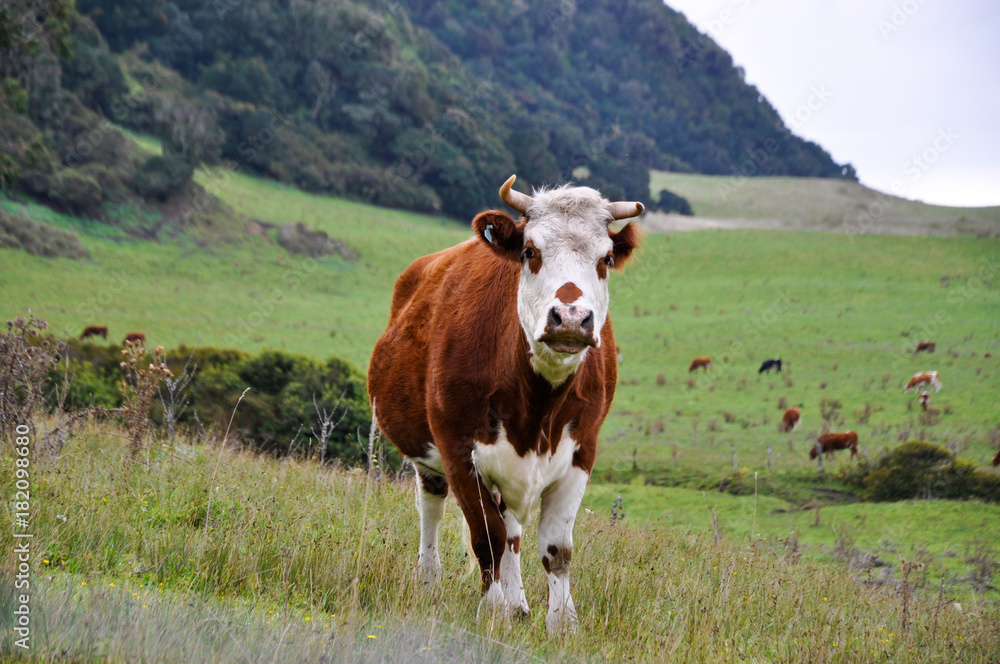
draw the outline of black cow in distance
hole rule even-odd
[[[779,374],[782,368],[782,362],[780,358],[774,358],[772,359],[768,359],[763,362],[758,372],[759,373],[765,373],[769,372],[773,369],[776,369]]]

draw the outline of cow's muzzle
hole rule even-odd
[[[573,354],[578,353],[589,347],[597,346],[594,336],[594,315],[592,310],[572,305],[564,305],[558,304],[549,309],[546,327],[542,336],[539,340],[555,352]]]

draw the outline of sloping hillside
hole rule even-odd
[[[161,104],[203,117],[223,158],[296,187],[391,207],[442,212],[461,220],[494,203],[496,183],[517,171],[519,188],[574,180],[601,189],[611,198],[649,200],[648,169],[726,174],[745,151],[780,146],[780,155],[762,166],[759,174],[854,178],[851,166],[836,164],[820,146],[795,136],[723,49],[659,0],[509,3],[486,0],[458,2],[323,0],[277,3],[255,0],[228,2],[154,0],[125,8],[109,0],[80,0],[76,7],[94,21],[114,52],[135,54],[147,65],[169,68],[183,78],[183,85],[159,84],[171,77],[144,70],[133,59],[125,74],[158,83],[150,93]],[[148,133],[126,114],[117,121]]]
[[[992,237],[1000,235],[1000,207],[962,208],[931,205],[879,192],[852,181],[814,178],[712,176],[660,172],[652,172],[650,189],[654,196],[664,188],[687,199],[692,207],[695,217],[682,217],[653,212],[646,215],[644,222],[648,230],[659,231],[719,228],[747,228],[832,231],[856,234],[909,235],[965,235]]]

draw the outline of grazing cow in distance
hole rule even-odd
[[[126,342],[130,342],[134,344],[143,344],[146,340],[146,336],[144,332],[128,332],[123,340],[123,344]]]
[[[801,412],[800,407],[791,407],[784,412],[782,420],[782,432],[790,432],[797,429],[801,422]]]
[[[908,382],[904,390],[904,394],[909,392],[912,389],[919,388],[925,385],[928,385],[934,388],[935,392],[940,391],[942,385],[938,377],[938,371],[917,372]]]
[[[850,449],[852,460],[858,453],[858,440],[856,431],[850,430],[850,431],[839,433],[829,433],[820,435],[817,439],[809,454],[810,459],[816,459],[819,453],[820,448],[824,454],[832,455],[834,451],[845,449]]]
[[[777,373],[781,373],[782,367],[782,362],[780,358],[775,358],[771,359],[768,359],[763,362],[758,371],[759,374],[765,373],[769,373],[772,369],[776,369]]]
[[[698,357],[691,361],[689,368],[689,373],[701,368],[707,371],[711,366],[711,359],[708,357]]]
[[[930,398],[930,394],[926,391],[920,392],[920,394],[918,399],[922,409],[925,412],[927,412],[929,404]]]
[[[567,186],[535,191],[531,196],[512,190],[513,176],[499,189],[502,200],[521,215],[517,223],[502,211],[485,211],[473,219],[474,237],[454,247],[415,260],[396,281],[387,328],[374,348],[367,378],[374,421],[416,468],[421,534],[415,574],[426,583],[439,583],[438,530],[447,493],[452,490],[469,527],[471,548],[480,567],[482,607],[521,616],[530,613],[520,571],[521,536],[536,504],[541,505],[536,545],[548,583],[547,631],[552,635],[577,626],[576,612],[569,585],[573,527],[596,457],[598,433],[610,407],[617,379],[616,345],[608,312],[610,270],[622,268],[640,241],[639,231],[631,222],[614,232],[608,225],[643,213],[641,203],[610,203],[592,188]]]
[[[934,352],[936,347],[936,343],[932,341],[923,341],[918,343],[914,353],[919,353],[925,351],[930,353]]]
[[[994,457],[992,462],[992,466],[995,467],[1000,466],[1000,451],[998,451],[996,455]]]
[[[108,330],[107,326],[96,325],[92,325],[85,328],[80,336],[80,339],[85,339],[94,336],[100,336],[107,340]]]

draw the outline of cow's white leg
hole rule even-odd
[[[572,531],[590,475],[581,469],[573,467],[563,478],[548,487],[542,495],[541,514],[538,531],[538,546],[543,566],[546,572],[548,585],[548,611],[546,619],[547,632],[551,635],[566,631],[576,631],[577,617],[570,590],[569,572],[573,549]]]
[[[416,501],[420,516],[420,546],[415,574],[418,580],[426,584],[440,584],[441,566],[438,550],[438,529],[444,513],[445,498],[449,489],[444,477],[434,475],[418,470],[417,475]]]
[[[521,572],[520,557],[522,526],[518,520],[510,511],[505,511],[503,516],[507,531],[506,546],[500,567],[500,580],[508,613],[517,616],[528,616],[530,612],[524,590]]]

